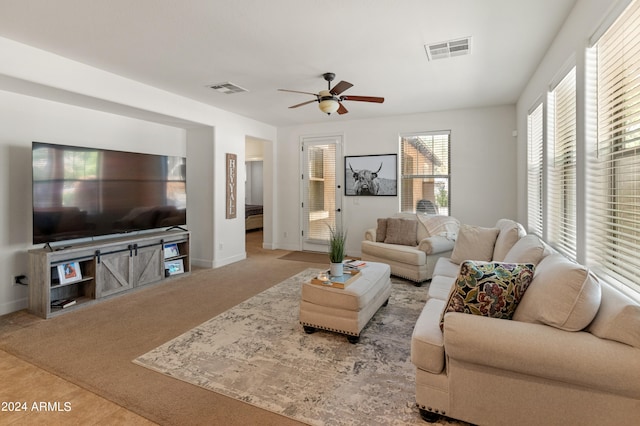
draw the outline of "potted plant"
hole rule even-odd
[[[328,225],[330,232],[329,245],[330,271],[330,276],[343,276],[343,261],[345,257],[345,247],[347,235],[346,230]]]

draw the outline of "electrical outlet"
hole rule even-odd
[[[11,276],[11,280],[14,286],[25,285],[26,283],[26,275],[22,274],[22,275]]]
[[[219,244],[219,250],[223,250],[223,247],[224,245],[221,241]]]

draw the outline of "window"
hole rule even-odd
[[[549,114],[548,139],[548,222],[547,237],[551,245],[571,259],[576,259],[576,71],[574,67],[549,94],[548,103]]]
[[[594,45],[597,58],[597,140],[588,148],[589,164],[587,168],[588,178],[588,230],[587,241],[589,262],[599,275],[606,275],[640,292],[640,182],[640,2],[635,0]]]
[[[450,132],[428,132],[401,136],[400,140],[401,164],[401,187],[400,196],[401,212],[423,212],[431,214],[450,215]]]
[[[528,173],[527,177],[528,195],[528,231],[543,238],[543,151],[543,106],[541,102],[528,116],[527,145]]]

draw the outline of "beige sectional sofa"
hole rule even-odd
[[[391,266],[391,274],[408,279],[419,285],[423,282],[432,278],[434,268],[438,259],[442,257],[449,257],[453,249],[459,225],[458,220],[453,217],[420,213],[397,213],[389,218],[380,218],[376,228],[368,229],[365,233],[365,239],[361,244],[362,259],[366,261],[385,263]]]
[[[523,227],[513,221],[500,220],[494,229],[462,226],[451,258],[440,258],[435,266],[426,304],[414,328],[411,346],[411,359],[416,368],[416,401],[424,419],[430,421],[441,415],[481,425],[564,425],[571,424],[624,425],[637,424],[640,418],[640,304],[598,279],[585,268],[556,253],[534,235],[525,235]],[[483,250],[486,257],[478,260],[531,265],[526,268],[535,268],[531,274],[518,275],[521,286],[511,321],[481,312],[465,313],[474,306],[458,296],[465,287],[464,278],[475,274],[482,283],[481,272],[501,265],[490,262],[464,262],[471,256],[478,257]],[[468,291],[465,296],[469,301],[478,295]]]

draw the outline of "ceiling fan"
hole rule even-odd
[[[319,107],[321,111],[329,115],[333,112],[338,112],[338,114],[346,114],[348,111],[341,102],[346,101],[355,101],[379,103],[384,103],[384,98],[380,97],[345,95],[339,95],[354,85],[345,81],[341,81],[331,89],[331,83],[335,77],[335,73],[324,73],[323,77],[328,83],[328,90],[323,90],[316,94],[314,93],[291,90],[283,89],[277,89],[281,91],[313,95],[316,99],[291,106],[288,108],[295,108],[315,102],[319,102]]]

